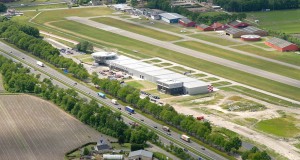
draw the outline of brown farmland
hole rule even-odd
[[[63,160],[65,153],[88,142],[96,141],[100,137],[100,133],[79,121],[66,113],[53,104],[51,103],[36,97],[27,95],[0,95],[0,159],[10,160]]]

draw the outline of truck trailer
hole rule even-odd
[[[165,126],[164,125],[162,129],[165,131],[170,132],[170,131],[169,127]]]
[[[126,111],[132,114],[134,113],[134,109],[128,106],[126,106],[125,109]]]
[[[43,62],[39,61],[37,61],[37,65],[41,66],[39,67],[44,67],[44,66]]]
[[[111,102],[112,104],[117,105],[118,104],[116,99],[112,99]]]
[[[182,134],[180,138],[185,141],[188,142],[190,142],[190,137],[186,135],[183,134],[183,136]]]

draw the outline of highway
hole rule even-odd
[[[176,45],[170,42],[167,42],[159,40],[138,34],[124,30],[114,27],[97,22],[88,19],[88,18],[77,17],[73,16],[75,17],[67,17],[67,19],[87,25],[93,27],[106,31],[113,33],[133,39],[141,41],[150,44],[180,53],[202,59],[210,62],[219,64],[228,67],[248,73],[255,75],[275,81],[292,86],[299,88],[300,88],[300,81],[295,79],[284,76],[266,71],[261,69],[256,68],[245,65],[229,60],[214,56],[201,52],[190,49]]]
[[[148,127],[155,131],[160,137],[163,143],[167,144],[171,142],[166,139],[172,139],[173,142],[178,145],[189,150],[188,153],[192,155],[193,157],[197,158],[202,155],[197,154],[200,153],[212,159],[217,160],[225,160],[226,158],[217,154],[210,150],[198,144],[193,142],[189,143],[184,141],[180,139],[180,134],[173,132],[169,135],[163,130],[161,125],[147,118],[142,115],[137,113],[132,115],[130,115],[125,111],[124,106],[120,105],[117,106],[111,103],[111,100],[107,98],[105,99],[99,97],[96,92],[89,88],[85,85],[79,83],[75,86],[75,81],[69,78],[61,73],[46,65],[43,67],[39,67],[35,64],[37,60],[11,47],[1,42],[0,43],[0,48],[10,54],[14,57],[18,57],[20,62],[24,63],[25,62],[31,66],[38,67],[40,71],[47,75],[48,77],[51,76],[55,80],[57,80],[64,85],[63,89],[67,87],[76,89],[78,91],[83,95],[96,99],[107,106],[111,108],[115,111],[118,111],[117,107],[121,107],[121,112],[123,117],[127,118],[132,119],[139,123]],[[4,56],[8,57],[8,55],[2,52],[0,52]],[[129,121],[133,121],[128,119],[127,124]],[[141,121],[142,118],[145,121]],[[156,125],[157,129],[154,128]]]

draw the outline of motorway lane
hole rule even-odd
[[[68,20],[71,20],[93,27],[113,33],[133,39],[137,40],[157,46],[170,50],[191,56],[205,60],[210,62],[219,64],[228,67],[258,76],[276,81],[281,83],[300,88],[300,81],[292,78],[287,77],[277,74],[266,71],[256,68],[245,65],[232,61],[214,56],[201,52],[190,49],[176,45],[170,42],[161,41],[156,39],[145,36],[124,30],[114,27],[97,22],[90,20],[86,18],[78,17],[67,17]]]
[[[178,133],[172,132],[172,135],[170,136],[163,130],[161,125],[147,118],[140,114],[134,114],[130,116],[144,125],[148,126],[153,129],[153,126],[157,126],[157,131],[161,133],[165,134],[165,136],[168,136],[173,139],[176,143],[183,144],[190,147],[215,160],[225,160],[226,158],[219,155],[207,149],[203,150],[201,149],[205,147],[193,142],[189,143],[188,143],[180,139],[180,135]],[[80,91],[88,94],[92,97],[101,101],[108,106],[114,108],[116,111],[116,106],[112,104],[110,99],[106,98],[106,99],[99,98],[99,97],[96,92],[86,86],[83,85],[79,83],[76,85],[74,85],[75,81],[69,78],[55,70],[45,65],[45,67],[40,67],[38,68],[42,70],[48,74],[62,81],[66,84],[70,86],[75,86],[73,87]],[[15,56],[20,58],[24,58],[23,61],[25,61],[31,65],[33,66],[37,66],[36,63],[36,59],[33,58],[7,45],[1,42],[0,43],[0,48]],[[118,107],[121,107],[121,111],[125,114],[127,114],[126,110],[125,112],[125,107],[121,105],[118,105]],[[169,140],[165,140],[165,144],[169,142]],[[140,119],[144,119],[144,122],[141,122]],[[6,54],[0,52],[0,54]],[[194,156],[195,158],[195,154],[191,154]],[[191,153],[193,152],[188,152]]]

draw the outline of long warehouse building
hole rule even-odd
[[[107,64],[110,68],[119,70],[123,71],[132,76],[133,76],[156,83],[159,90],[165,93],[174,95],[177,94],[187,94],[192,95],[204,93],[208,93],[213,91],[213,86],[210,84],[199,80],[194,78],[188,77],[184,75],[170,71],[170,70],[165,69],[137,60],[124,56],[118,56],[114,53],[101,52],[97,52],[92,54],[97,63],[97,59],[101,59],[103,64]],[[107,55],[114,55],[110,57],[104,62],[102,57],[107,57]]]

